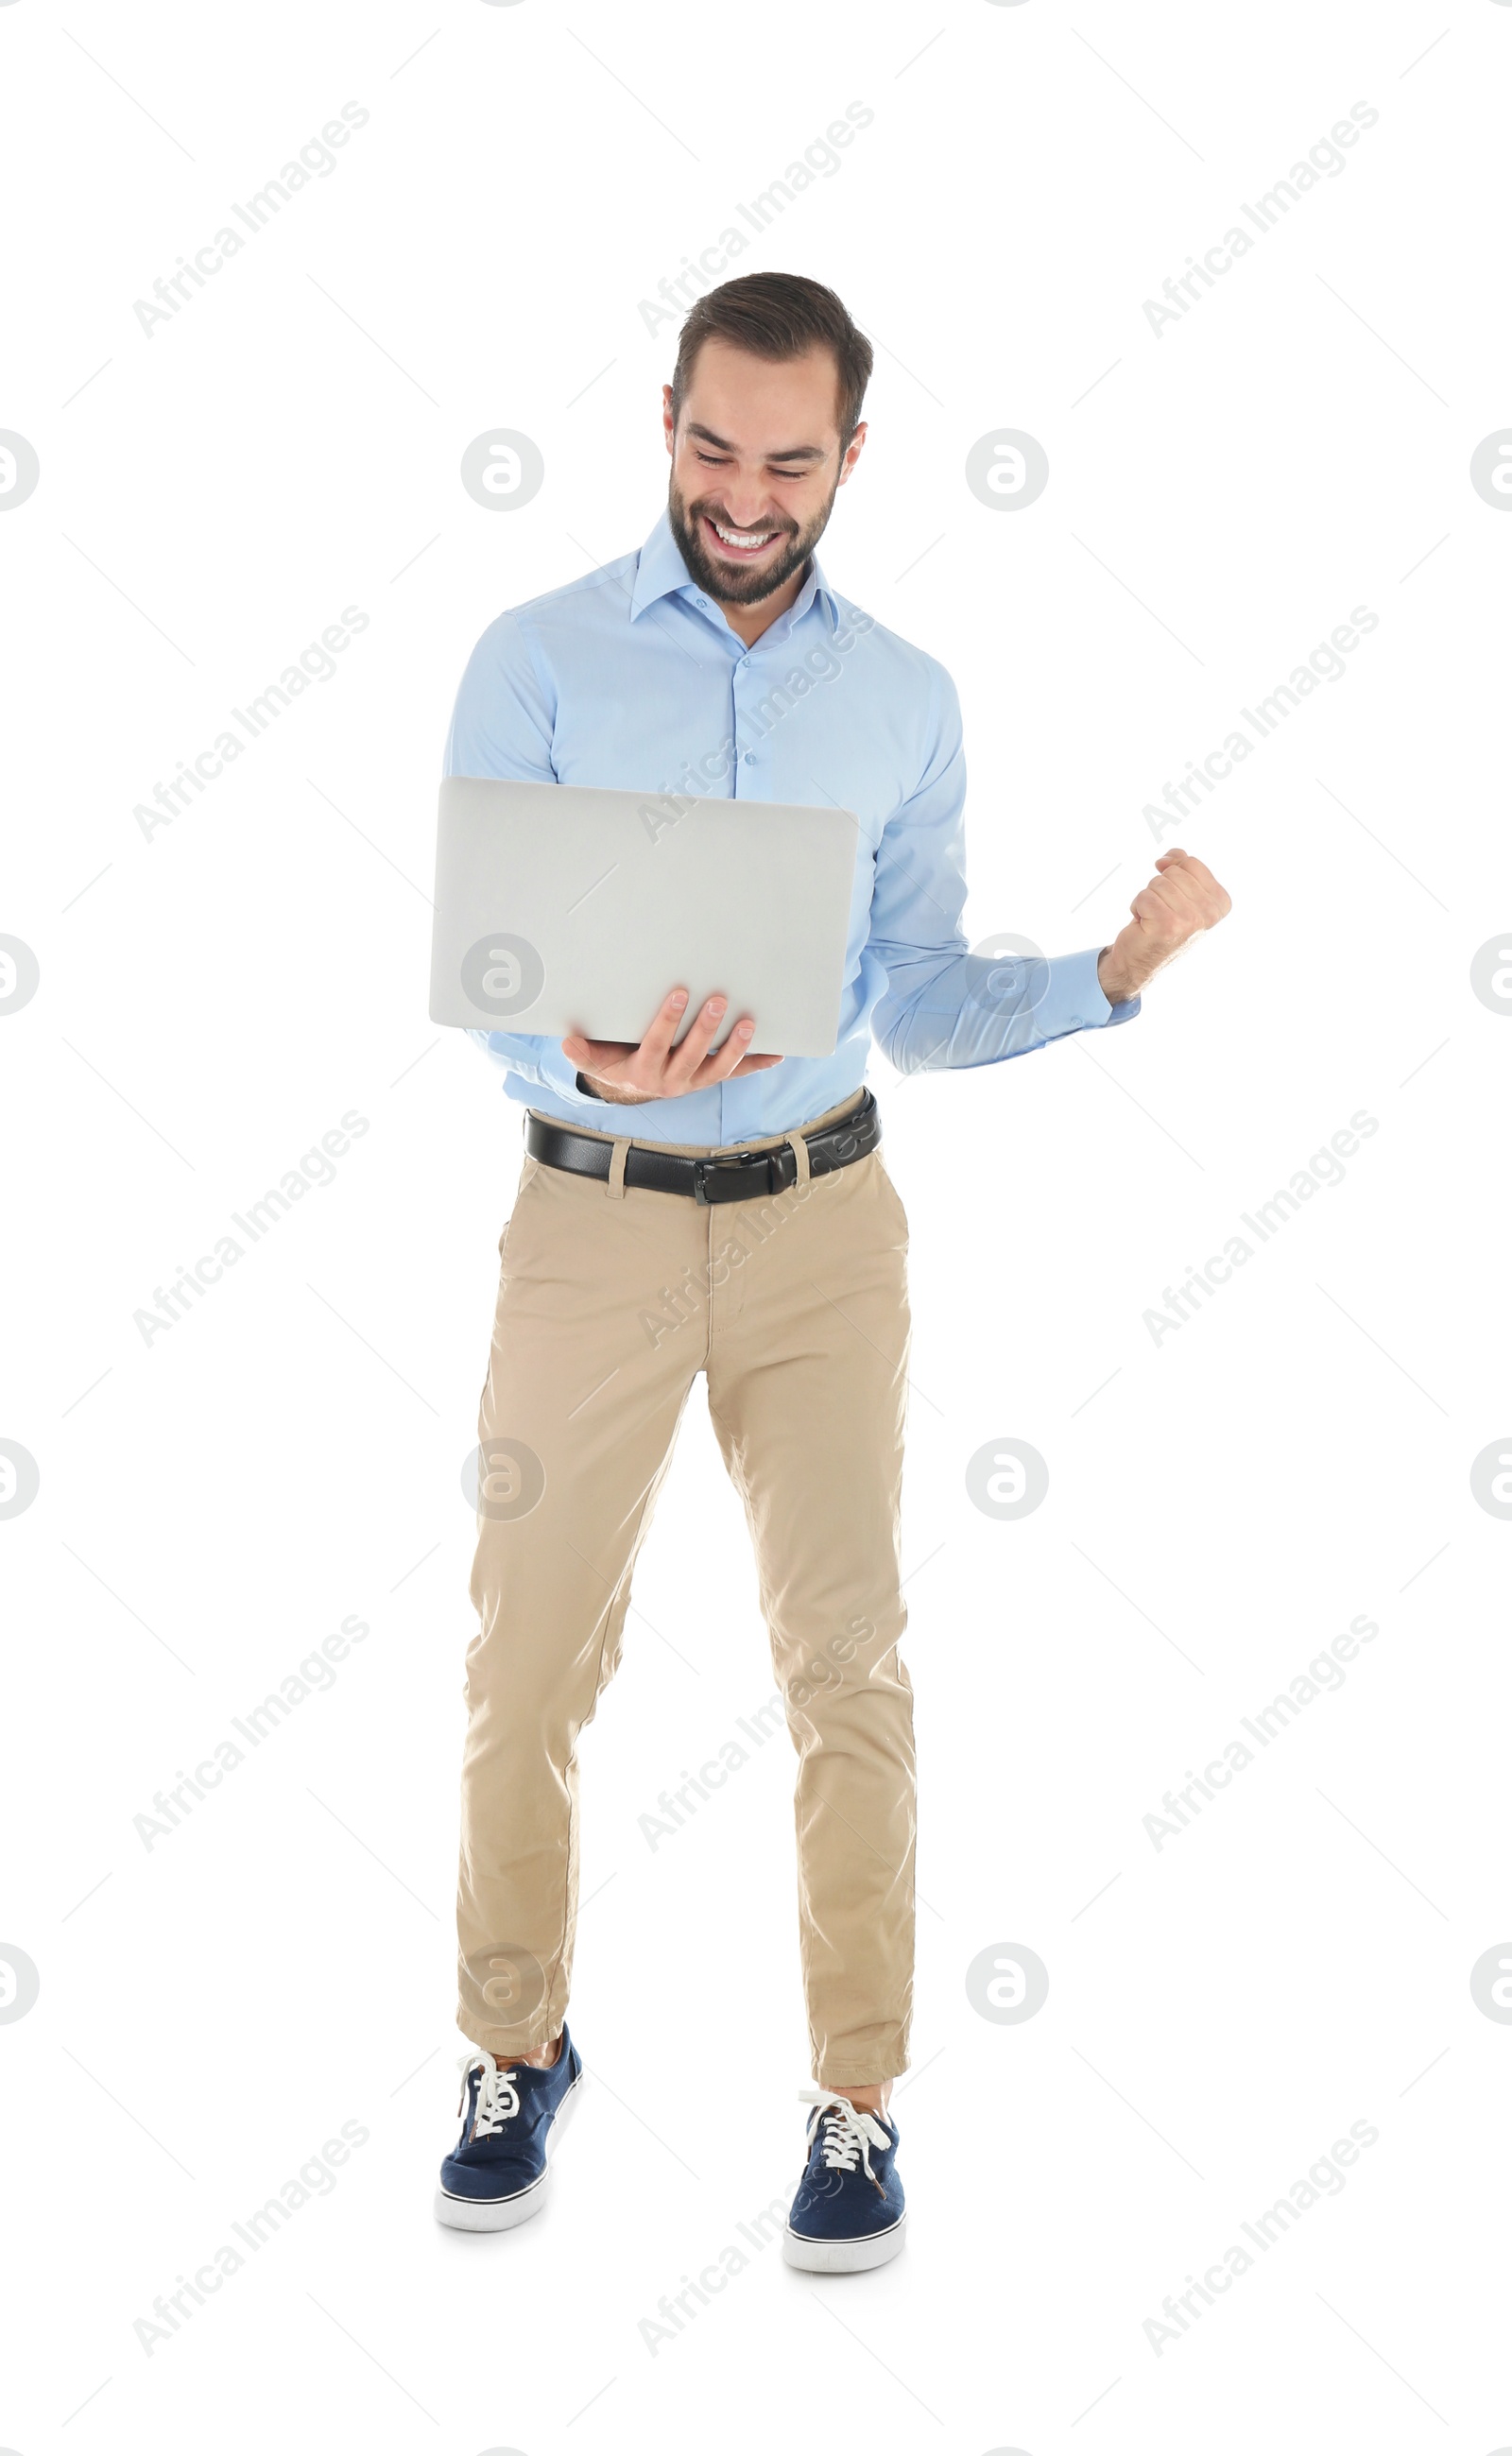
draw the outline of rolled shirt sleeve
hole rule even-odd
[[[1098,948],[1060,957],[972,955],[960,924],[967,893],[963,825],[966,775],[959,701],[948,672],[931,660],[932,686],[927,727],[927,757],[918,786],[886,825],[878,851],[868,946],[886,969],[888,986],[872,1015],[872,1036],[900,1074],[989,1065],[1028,1052],[1072,1033],[1124,1022],[1139,1013],[1139,999],[1110,1004],[1097,979]]]

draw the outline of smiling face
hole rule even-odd
[[[859,458],[867,430],[863,422],[841,452],[837,369],[833,352],[821,346],[792,360],[771,361],[713,337],[699,349],[674,431],[669,386],[664,392],[664,421],[671,462],[669,522],[692,579],[720,604],[755,606],[787,585],[795,595],[806,563],[828,523],[836,493]]]

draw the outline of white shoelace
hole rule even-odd
[[[501,2070],[488,2051],[478,2050],[459,2059],[463,2078],[463,2101],[464,2105],[467,2077],[480,2063],[482,2072],[471,2139],[475,2140],[490,2137],[502,2129],[503,2123],[519,2113],[521,2102],[515,2086],[513,2070]]]
[[[868,2147],[891,2148],[891,2136],[868,2111],[855,2108],[848,2098],[838,2092],[809,2089],[798,2092],[801,2100],[816,2108],[807,2129],[807,2142],[811,2147],[822,2123],[825,2132],[821,2155],[827,2168],[854,2173],[858,2156],[867,2177],[880,2192],[884,2188],[871,2169]]]

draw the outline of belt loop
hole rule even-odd
[[[796,1131],[786,1137],[787,1143],[794,1152],[796,1166],[796,1186],[805,1189],[810,1181],[810,1165],[807,1145],[803,1134]]]
[[[612,1147],[606,1193],[612,1198],[623,1199],[625,1188],[624,1183],[626,1160],[630,1143],[629,1138],[615,1138]]]

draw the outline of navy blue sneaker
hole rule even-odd
[[[805,2090],[799,2096],[816,2108],[807,2129],[808,2162],[792,2205],[782,2249],[787,2264],[809,2271],[847,2272],[873,2268],[892,2259],[903,2248],[906,2225],[904,2191],[894,2164],[900,2134],[893,2118],[856,2109],[841,2091]]]
[[[576,2104],[584,2078],[581,2060],[564,2026],[557,2062],[544,2070],[523,2062],[501,2066],[489,2052],[476,2049],[462,2058],[461,2134],[456,2149],[443,2160],[434,2212],[439,2221],[458,2229],[481,2232],[503,2230],[521,2224],[541,2209],[547,2189],[548,2162],[555,2137]]]

